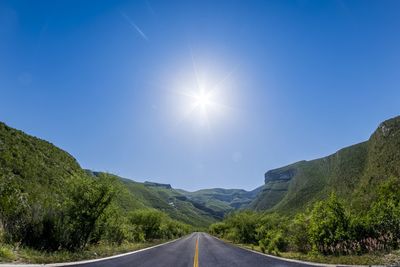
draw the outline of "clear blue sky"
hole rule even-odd
[[[0,120],[11,126],[49,141],[74,155],[84,168],[110,172],[139,181],[151,180],[190,190],[213,187],[252,189],[262,184],[264,171],[304,159],[311,159],[330,154],[341,148],[367,139],[380,122],[400,113],[400,1],[183,1],[0,1]],[[207,116],[201,110],[187,111],[198,101],[184,95],[197,90],[199,86],[208,92],[216,91],[206,108]]]

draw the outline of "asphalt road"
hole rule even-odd
[[[270,266],[289,267],[312,266],[305,264],[286,261],[269,257],[239,248],[233,245],[228,244],[205,233],[194,233],[188,236],[171,243],[136,253],[121,257],[84,264],[73,265],[79,267],[103,267],[107,266],[124,267],[130,266],[151,267],[165,266],[166,267],[226,267],[231,267],[236,266],[240,267],[255,266]]]

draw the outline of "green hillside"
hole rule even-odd
[[[247,191],[242,189],[226,189],[220,188],[206,189],[190,192],[183,190],[178,190],[189,199],[198,203],[202,204],[208,208],[214,210],[219,218],[223,218],[225,214],[237,209],[245,207],[254,200],[257,195],[262,189],[262,186],[251,191]]]
[[[183,195],[169,185],[167,185],[150,182],[141,183],[114,175],[105,173],[87,171],[96,177],[103,175],[115,177],[121,187],[119,193],[116,197],[119,204],[126,212],[134,209],[153,208],[164,212],[172,218],[197,227],[204,227],[217,220],[219,216],[216,216],[214,211],[207,208],[198,203],[189,200]]]
[[[50,143],[25,134],[21,131],[13,129],[0,122],[0,174],[3,176],[11,176],[18,182],[24,185],[25,191],[28,193],[37,191],[46,194],[57,195],[62,188],[67,178],[74,176],[84,176],[85,174],[75,159],[66,152],[56,147]]]
[[[280,168],[268,171],[265,175],[265,185],[262,191],[248,207],[258,210],[273,210],[285,213],[292,214],[309,206],[316,201],[325,198],[333,191],[341,198],[349,202],[354,206],[359,206],[363,203],[370,203],[374,198],[376,188],[384,181],[393,176],[400,177],[400,117],[396,117],[380,124],[377,130],[373,133],[368,141],[342,149],[329,156],[311,161],[302,161]]]

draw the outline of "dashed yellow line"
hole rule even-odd
[[[195,251],[194,260],[193,267],[199,267],[198,258],[199,257],[198,254],[198,236],[196,240]]]

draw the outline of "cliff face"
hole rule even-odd
[[[152,187],[156,187],[168,189],[172,189],[172,186],[169,184],[165,184],[153,182],[145,181],[144,184],[145,186]]]
[[[288,181],[292,179],[295,175],[297,171],[297,169],[293,167],[288,167],[290,168],[285,167],[283,168],[282,168],[271,170],[265,173],[265,184],[276,181]]]
[[[299,164],[301,164],[304,162],[299,162],[294,164],[280,168],[271,170],[265,173],[265,184],[260,192],[254,200],[250,204],[250,208],[258,210],[264,210],[272,208],[282,200],[288,191],[291,180],[295,177],[299,170],[298,168]]]
[[[330,192],[334,191],[341,197],[359,206],[364,202],[368,203],[373,200],[377,186],[388,178],[392,176],[400,179],[400,116],[381,123],[368,141],[344,148],[329,156],[311,161],[302,161],[280,168],[268,171],[265,175],[265,184],[262,191],[250,205],[251,208],[258,210],[267,210],[271,209],[286,213],[292,213],[306,208],[317,200],[325,198]]]

